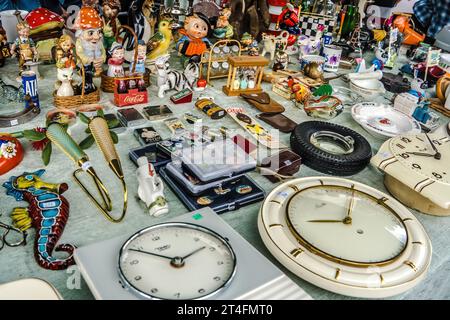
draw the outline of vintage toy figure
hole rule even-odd
[[[147,60],[154,60],[158,58],[167,54],[172,37],[172,27],[171,23],[167,20],[161,20],[158,25],[158,30],[149,40],[147,47],[147,53],[148,51]]]
[[[246,32],[247,33],[244,33],[240,40],[240,41],[242,48],[243,51],[247,51],[252,43],[253,42],[253,38],[252,35]]]
[[[116,42],[114,42],[111,47],[109,51],[110,56],[111,56],[108,60],[108,68],[107,75],[110,77],[122,77],[125,75],[123,67],[124,59],[124,50],[123,46]]]
[[[121,9],[121,4],[119,0],[107,0],[103,2],[102,8],[103,10],[103,26],[104,46],[108,51],[116,40],[115,36],[117,33],[120,26],[120,22],[117,17],[119,12]]]
[[[30,27],[26,22],[22,21],[17,24],[17,31],[20,36],[16,39],[11,48],[11,54],[14,58],[14,56],[18,56],[19,62],[19,67],[20,75],[25,69],[25,63],[29,62],[38,61],[38,53],[36,49],[34,41],[30,37]]]
[[[272,68],[275,72],[279,70],[284,70],[287,68],[289,61],[289,57],[285,50],[285,49],[282,43],[277,43],[276,46],[275,58],[274,63]]]
[[[73,50],[74,45],[73,45],[71,37],[68,35],[64,35],[59,38],[58,45],[57,44],[55,56],[56,60],[56,66],[58,69],[65,68],[70,68],[74,69],[76,66]]]
[[[14,209],[11,215],[14,225],[22,231],[32,228],[36,228],[35,253],[35,257],[39,265],[43,268],[53,270],[62,270],[67,268],[75,263],[73,256],[74,246],[70,244],[57,244],[63,232],[69,217],[69,201],[61,194],[68,190],[68,185],[65,183],[57,184],[45,182],[40,178],[46,170],[41,169],[35,172],[25,172],[19,176],[13,176],[6,182],[2,184],[7,190],[7,194],[14,197],[18,201],[28,201],[29,207],[18,207]],[[54,251],[66,252],[69,256],[65,258],[59,258],[53,257]]]
[[[135,69],[135,74],[139,74],[143,75],[146,71],[145,64],[147,56],[146,55],[147,50],[147,46],[143,40],[139,40],[138,43],[138,53],[136,61],[133,61],[130,67],[130,72],[133,68],[134,65]]]
[[[291,34],[296,35],[300,35],[301,31],[299,27],[299,15],[298,10],[294,8],[294,7],[291,3],[287,3],[280,15],[279,15],[277,23],[277,29],[279,28],[287,31]]]
[[[98,76],[102,73],[102,66],[106,59],[106,53],[102,39],[102,31],[103,23],[98,13],[93,7],[81,7],[77,21],[78,19],[78,29],[76,33],[77,38],[76,43],[76,49],[77,55],[80,59],[83,66],[86,66],[93,62],[95,69],[95,75]]]
[[[231,15],[231,9],[229,8],[224,8],[221,12],[219,17],[218,18],[215,28],[213,32],[214,37],[218,38],[219,39],[224,39],[224,38],[228,39],[232,37],[234,33],[233,28],[229,22],[229,18]]]
[[[74,91],[71,82],[73,78],[73,69],[70,67],[66,68],[58,68],[57,71],[57,77],[59,81],[57,85],[57,90],[56,95],[59,96],[63,96],[65,97],[74,95]]]
[[[163,98],[166,91],[173,90],[181,91],[186,88],[192,90],[194,89],[194,85],[197,81],[199,77],[199,71],[200,73],[198,62],[190,61],[183,72],[176,70],[168,70],[168,64],[164,63],[164,65],[158,68],[158,78],[157,82],[159,86],[158,97]]]
[[[177,43],[176,47],[177,51],[187,57],[199,56],[211,46],[211,42],[206,38],[211,29],[210,23],[207,17],[200,13],[199,13],[189,16],[185,19],[184,26],[179,32],[182,36]]]

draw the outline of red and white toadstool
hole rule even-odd
[[[27,14],[25,18],[26,22],[30,25],[30,36],[36,35],[36,34],[47,31],[57,29],[62,29],[64,26],[64,19],[57,14],[45,8],[38,8],[33,10]]]

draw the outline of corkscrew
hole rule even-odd
[[[48,138],[52,142],[71,159],[80,167],[73,172],[73,177],[83,190],[107,219],[113,222],[120,222],[124,217],[126,209],[126,203],[127,195],[125,183],[123,182],[125,193],[125,198],[124,209],[121,216],[116,219],[109,214],[112,210],[112,202],[108,191],[104,184],[99,177],[91,164],[87,155],[66,131],[62,125],[53,121],[47,127],[46,134]],[[83,172],[87,173],[93,180],[101,199],[101,204],[81,181],[79,178],[79,174]],[[91,129],[96,140],[101,136],[101,127],[93,124]],[[111,165],[114,168],[116,175],[121,175],[123,180],[123,175],[117,155],[116,156],[117,164]],[[113,146],[114,151],[107,154],[112,156],[116,151]],[[101,152],[105,152],[102,148]],[[107,146],[108,142],[104,144]]]

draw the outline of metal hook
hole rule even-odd
[[[17,228],[7,224],[0,222],[0,228],[6,229],[5,230],[5,231],[0,238],[0,250],[2,250],[3,249],[5,245],[11,247],[16,247],[22,245],[26,245],[26,241],[27,235],[26,231],[23,231]],[[7,240],[7,237],[10,232],[11,231],[16,232],[22,236],[22,239],[16,242],[11,242]]]

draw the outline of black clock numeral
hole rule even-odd
[[[413,168],[418,169],[420,170],[421,168],[421,166],[415,163],[413,163],[412,166]]]
[[[180,298],[181,294],[182,293],[175,293],[174,296],[176,298]]]
[[[396,146],[401,149],[405,149],[405,146],[401,145],[403,144],[397,143]]]
[[[217,265],[222,265],[225,263],[223,261],[219,261],[218,260]]]
[[[130,265],[135,265],[139,263],[139,260],[135,260],[137,259],[130,261]]]
[[[413,141],[411,140],[410,139],[406,137],[402,137],[401,140],[402,141],[406,143],[409,143]]]
[[[440,179],[442,179],[442,175],[439,174],[435,172],[432,173],[432,174],[435,178]]]
[[[157,288],[153,288],[149,291],[151,291],[151,293],[157,293],[158,291],[158,289]]]
[[[217,249],[213,247],[209,247],[209,249],[212,253],[213,252]]]
[[[142,279],[142,277],[140,276],[135,276],[134,280],[138,281]]]
[[[152,238],[152,241],[156,241],[160,240],[160,237],[158,236],[156,236]]]
[[[205,293],[205,289],[201,288],[203,289],[199,289],[198,292],[198,293],[202,294]]]
[[[220,281],[221,279],[221,277],[217,276],[213,278],[215,281]]]
[[[442,144],[440,141],[436,140],[432,140],[433,143],[439,146],[443,145]]]
[[[409,158],[410,157],[409,154],[405,153],[400,154],[401,157],[405,159]]]

